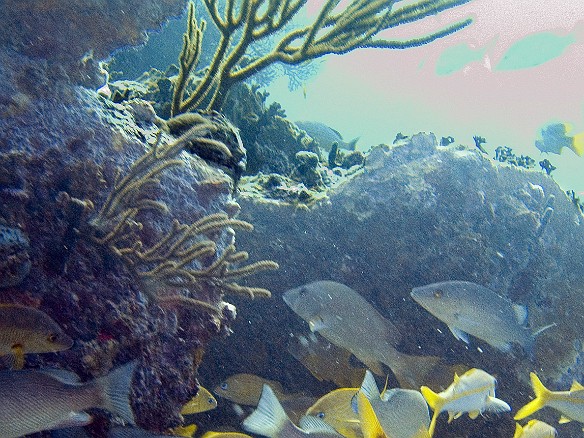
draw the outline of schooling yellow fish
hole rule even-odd
[[[65,334],[59,325],[45,313],[34,308],[15,304],[0,304],[0,356],[11,355],[14,369],[21,369],[24,365],[24,354],[56,352],[72,348],[73,340]]]
[[[286,394],[281,384],[278,382],[266,379],[253,374],[239,373],[231,376],[214,388],[213,392],[217,395],[228,400],[241,405],[252,406],[257,406],[259,400],[263,389],[264,384],[269,385],[280,401],[286,400],[297,396]]]
[[[208,431],[200,438],[252,438],[252,437],[246,434],[237,432],[222,432]]]
[[[518,423],[516,423],[516,429],[513,438],[552,438],[556,437],[557,433],[556,429],[550,425],[546,423],[539,420],[534,419],[529,421],[526,425],[522,426]]]
[[[429,435],[433,436],[438,416],[442,412],[447,411],[449,415],[449,422],[459,417],[464,413],[468,413],[470,418],[474,419],[481,413],[485,411],[497,413],[505,412],[509,412],[511,409],[507,403],[495,397],[495,389],[496,379],[492,376],[484,371],[479,369],[473,368],[461,376],[455,374],[453,383],[444,391],[440,393],[436,393],[426,386],[421,386],[421,392],[428,404],[434,412],[429,429]]]
[[[217,402],[215,398],[208,390],[201,386],[200,385],[198,391],[195,397],[194,397],[182,407],[181,415],[188,415],[195,414],[208,411],[217,408]]]
[[[562,415],[559,421],[560,424],[574,420],[584,424],[584,386],[579,383],[574,381],[569,391],[551,391],[544,386],[535,373],[530,373],[531,382],[536,398],[521,408],[514,417],[515,420],[520,420],[529,416],[544,407],[550,407],[559,411]]]
[[[306,415],[314,416],[323,420],[346,438],[359,438],[363,437],[358,414],[352,409],[352,402],[353,398],[357,393],[360,388],[341,388],[332,391],[326,394],[322,397],[312,406],[306,411]]]

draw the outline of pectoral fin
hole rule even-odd
[[[19,370],[23,368],[25,363],[25,359],[24,350],[23,346],[20,344],[16,344],[11,347],[12,355],[12,364],[11,368],[15,370]]]
[[[465,332],[456,327],[452,326],[448,326],[450,330],[457,340],[460,340],[467,344],[469,344],[468,334]]]
[[[571,419],[562,415],[559,420],[559,424],[563,424],[568,423],[572,421]]]

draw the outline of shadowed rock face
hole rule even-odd
[[[55,1],[35,0],[31,1],[7,0],[2,3],[2,25],[0,29],[0,45],[14,47],[18,52],[35,58],[49,61],[64,72],[85,84],[96,72],[95,60],[99,61],[108,57],[112,51],[121,47],[138,45],[147,41],[146,31],[159,29],[163,23],[171,17],[176,17],[184,10],[186,2],[182,0],[114,0],[105,2],[88,0],[59,0]]]
[[[138,359],[139,363],[134,376],[132,402],[138,423],[148,429],[161,431],[179,423],[179,408],[195,394],[197,362],[193,352],[212,338],[225,333],[234,314],[212,315],[205,312],[185,311],[162,307],[146,299],[140,286],[118,257],[86,237],[88,219],[100,208],[112,188],[118,166],[124,172],[152,144],[157,127],[153,123],[153,112],[145,102],[128,105],[116,105],[83,88],[70,85],[64,78],[54,78],[45,64],[2,51],[0,60],[0,228],[9,231],[0,243],[0,250],[12,257],[13,265],[0,264],[0,268],[14,272],[13,281],[0,281],[0,303],[18,303],[38,308],[51,316],[76,343],[71,349],[63,353],[26,356],[26,367],[49,366],[73,370],[84,380],[103,375],[114,366]],[[231,179],[223,172],[207,164],[195,155],[183,153],[184,166],[173,168],[162,176],[160,185],[150,188],[152,198],[165,202],[171,214],[161,215],[150,211],[140,214],[139,220],[144,224],[139,235],[145,245],[150,246],[169,230],[174,217],[183,223],[191,223],[202,216],[228,209],[233,187]],[[221,251],[234,237],[227,231],[212,237]],[[93,431],[103,437],[104,417],[97,415]],[[200,297],[214,303],[221,298],[210,288]],[[26,77],[25,71],[35,71],[35,77]]]
[[[536,366],[560,388],[568,388],[572,379],[584,380],[582,361],[572,346],[584,329],[584,320],[580,316],[584,261],[584,227],[578,210],[553,180],[540,171],[530,171],[497,163],[476,151],[453,146],[439,147],[433,135],[419,134],[390,147],[376,147],[368,154],[364,170],[329,192],[329,199],[306,211],[245,194],[241,196],[242,217],[255,225],[254,236],[240,236],[239,244],[254,247],[262,256],[281,261],[282,269],[260,281],[273,284],[274,298],[287,289],[316,280],[335,280],[356,289],[405,335],[400,350],[410,353],[441,356],[448,362],[480,367],[496,374],[501,386],[498,395],[512,405],[525,402],[529,372]],[[468,350],[449,333],[447,328],[409,298],[413,287],[447,280],[465,280],[481,284],[529,308],[529,322],[532,329],[554,322],[559,324],[538,336],[535,365],[520,350],[507,355],[475,339]],[[283,345],[291,332],[302,327],[281,301],[273,312],[274,303],[245,303],[239,307],[239,314],[254,319],[252,326],[235,324],[236,335],[229,343],[246,343],[248,338],[262,333],[268,344]],[[255,371],[274,377],[273,363],[288,364],[288,371],[282,371],[282,382],[291,373],[299,373],[297,364],[273,351],[267,363],[257,363]],[[502,419],[489,436],[505,436],[512,433],[513,424]],[[470,423],[454,423],[447,431],[462,431]]]

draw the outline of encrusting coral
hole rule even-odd
[[[270,52],[247,60],[249,47],[256,42],[277,34],[289,23],[306,4],[308,0],[243,0],[236,6],[236,0],[227,0],[222,15],[219,10],[219,0],[203,0],[215,26],[220,30],[221,38],[210,65],[204,70],[203,77],[194,84],[194,90],[185,98],[185,91],[192,80],[191,76],[198,64],[206,25],[206,21],[196,22],[194,2],[189,3],[187,27],[182,50],[179,56],[179,73],[176,80],[172,104],[172,114],[176,115],[199,108],[220,109],[229,90],[233,85],[246,79],[276,62],[292,65],[297,65],[330,54],[343,54],[359,48],[378,48],[401,49],[423,45],[462,29],[472,22],[469,18],[427,35],[403,41],[376,38],[380,32],[436,14],[442,11],[468,2],[470,0],[425,0],[393,10],[394,1],[380,0],[354,0],[339,11],[334,12],[341,0],[326,0],[316,18],[310,25],[293,30],[281,38]]]

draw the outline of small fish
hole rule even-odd
[[[252,438],[252,437],[246,434],[241,433],[237,432],[222,432],[208,431],[200,438]]]
[[[358,414],[353,410],[351,402],[360,388],[341,388],[331,391],[323,396],[312,406],[306,411],[306,415],[313,416],[321,419],[331,426],[338,432],[347,438],[359,438],[363,436]]]
[[[366,397],[363,392],[359,391],[357,394],[357,400],[358,410],[361,428],[364,438],[389,438],[382,428],[377,416],[369,401]]]
[[[356,150],[356,144],[359,138],[355,138],[349,142],[345,142],[342,136],[339,132],[325,124],[320,122],[308,121],[296,121],[295,123],[298,127],[306,132],[311,138],[317,142],[320,147],[328,152],[334,143],[337,143],[338,147],[344,149],[353,151]]]
[[[573,128],[570,124],[561,122],[553,122],[545,125],[541,130],[541,138],[535,141],[535,145],[541,152],[559,154],[561,153],[562,148],[566,147],[570,149],[575,153],[580,156],[584,155],[584,132],[573,135],[569,135]]]
[[[257,406],[265,383],[270,386],[279,400],[286,400],[297,396],[286,394],[281,384],[278,382],[266,379],[253,374],[239,373],[231,376],[214,388],[213,392],[218,396],[237,404],[249,406]]]
[[[243,427],[246,431],[271,438],[301,438],[305,437],[316,438],[342,437],[329,425],[323,421],[315,417],[306,416],[301,419],[299,428],[293,424],[286,414],[275,394],[269,385],[264,385],[260,399],[256,410],[243,421]]]
[[[428,407],[424,398],[419,391],[397,388],[386,390],[381,394],[371,372],[367,371],[359,392],[363,394],[369,401],[384,431],[392,438],[418,438],[428,434],[430,419]]]
[[[208,390],[201,386],[200,385],[198,391],[195,397],[194,397],[182,407],[181,411],[181,415],[188,415],[200,413],[208,411],[217,408],[217,402],[215,398]]]
[[[403,387],[415,387],[424,380],[424,376],[438,363],[438,358],[411,356],[399,352],[395,347],[402,337],[397,327],[379,313],[357,292],[345,285],[331,281],[317,281],[312,283],[286,291],[283,296],[285,303],[298,315],[308,323],[311,330],[320,334],[332,343],[351,352],[370,369],[379,376],[384,374],[382,364],[389,366]]]
[[[433,436],[434,431],[439,414],[446,411],[449,415],[449,423],[454,419],[458,418],[464,413],[468,413],[470,418],[474,419],[480,414],[485,411],[497,413],[508,412],[511,410],[507,403],[495,397],[495,391],[496,379],[485,371],[475,368],[468,371],[460,377],[455,374],[453,383],[444,391],[440,393],[436,393],[426,386],[421,386],[421,392],[426,401],[433,411],[433,416],[430,424],[429,431],[430,436]]]
[[[32,353],[43,353],[63,351],[72,347],[74,341],[66,335],[58,324],[45,313],[34,308],[15,304],[0,304],[0,355],[12,355],[13,369],[21,369],[24,365],[24,355]]]
[[[533,419],[528,422],[525,426],[522,426],[518,423],[516,423],[516,429],[513,438],[553,438],[557,436],[557,432],[555,428],[548,424],[544,422],[539,420]]]
[[[325,339],[321,336],[315,333],[311,333],[306,336],[295,336],[289,341],[287,349],[290,354],[307,368],[314,377],[321,381],[330,381],[340,388],[354,387],[358,387],[362,381],[365,373],[365,368],[357,367],[351,363],[351,352],[343,348],[338,347]]]
[[[521,420],[531,415],[545,406],[557,409],[562,415],[558,423],[562,424],[574,420],[584,424],[584,386],[579,383],[574,381],[569,391],[551,391],[544,386],[535,373],[530,373],[531,382],[536,398],[521,408],[514,417],[515,420]]]
[[[471,282],[463,281],[447,281],[414,288],[411,293],[412,298],[419,304],[433,315],[445,323],[456,338],[468,344],[468,334],[472,335],[505,352],[509,352],[513,343],[520,344],[527,353],[532,353],[536,335],[551,326],[540,329],[533,333],[524,325],[527,318],[527,307],[516,305],[506,298],[499,295],[487,288]]]
[[[136,364],[132,362],[111,371],[108,375],[86,383],[79,383],[77,375],[68,371],[56,369],[5,371],[0,372],[0,428],[2,438],[13,438],[40,431],[86,425],[91,421],[91,417],[83,411],[92,408],[101,408],[121,416],[127,423],[134,424],[134,417],[129,402],[132,377]]]

